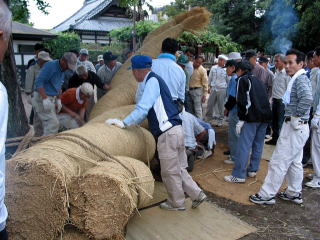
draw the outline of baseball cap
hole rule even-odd
[[[255,50],[249,50],[245,52],[245,58],[248,59],[249,59],[254,56],[257,56],[257,54]]]
[[[50,57],[49,53],[44,51],[40,51],[38,54],[38,59],[40,59],[44,61],[51,61],[52,59]]]
[[[103,55],[100,55],[97,57],[97,61],[99,61],[103,60]]]
[[[270,61],[265,57],[263,56],[259,58],[258,61],[259,62],[263,63],[267,63]]]
[[[108,51],[103,54],[103,59],[105,62],[112,61],[116,59],[117,59],[118,56],[117,55],[113,55],[111,51]]]
[[[79,53],[81,56],[81,54],[88,55],[89,55],[89,53],[87,49],[81,49]]]
[[[127,69],[140,69],[151,68],[152,66],[152,58],[148,56],[140,55],[136,55],[131,58],[131,66]]]
[[[186,55],[182,54],[181,54],[178,59],[177,62],[179,64],[185,65],[188,64],[189,60],[189,59]]]
[[[238,52],[230,52],[228,56],[230,60],[241,60],[242,58],[240,53]]]
[[[218,56],[218,59],[224,59],[226,62],[228,59],[229,58],[225,55],[222,54]]]

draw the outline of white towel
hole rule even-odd
[[[304,69],[300,69],[299,71],[294,74],[294,76],[293,76],[288,84],[286,91],[282,99],[282,100],[285,105],[290,103],[290,100],[292,88],[293,84],[297,78],[301,75],[306,73],[306,71]]]

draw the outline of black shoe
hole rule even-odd
[[[265,144],[270,145],[276,145],[277,144],[277,140],[275,140],[271,139],[271,140],[265,142]]]
[[[298,196],[291,196],[287,194],[284,192],[280,192],[278,195],[279,198],[283,200],[290,201],[291,201],[297,204],[302,204],[303,202],[301,193],[300,192]]]
[[[230,150],[226,150],[228,151],[224,151],[223,154],[226,155],[230,155]]]

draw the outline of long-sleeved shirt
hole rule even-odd
[[[215,90],[219,91],[220,90],[224,90],[227,88],[228,84],[228,77],[226,73],[226,69],[216,65],[211,68],[209,75],[208,82],[212,89]]]
[[[34,89],[34,85],[36,77],[38,76],[40,72],[40,68],[39,64],[35,63],[37,64],[32,65],[28,68],[26,72],[25,85],[24,89],[27,94],[29,94],[33,93]]]
[[[1,65],[0,67],[0,231],[2,231],[5,227],[6,220],[8,215],[7,209],[4,203],[5,193],[5,144],[7,132],[8,110],[8,97],[6,89],[1,82]]]
[[[185,87],[186,91],[189,91],[189,82],[194,70],[193,64],[190,60],[185,66],[185,69],[184,70],[186,74],[186,79],[187,77]]]
[[[236,112],[237,110],[236,100],[237,90],[237,83],[236,78],[237,80],[237,75],[235,74],[234,73],[230,79],[227,90],[228,99],[226,105],[225,103],[225,108],[229,111]]]
[[[149,79],[147,83],[146,82],[147,77],[150,73],[145,76],[145,77],[143,82],[140,83],[144,85],[143,90],[141,97],[134,110],[123,120],[124,124],[128,126],[141,123],[147,116],[149,111],[153,106],[160,95],[160,89],[159,84],[157,79],[153,77]]]
[[[285,69],[280,70],[282,71],[276,70],[276,71],[273,82],[272,93],[272,98],[278,99],[282,99],[283,96],[287,88],[288,84],[290,81],[290,76],[286,73]]]
[[[310,110],[313,102],[311,86],[311,83],[306,74],[302,74],[295,80],[292,86],[290,97],[290,103],[285,106],[285,116],[290,116],[299,117],[303,120],[307,121],[309,120]]]
[[[194,69],[194,71],[191,77],[189,84],[189,88],[203,88],[203,94],[205,97],[208,93],[208,80],[207,73],[206,69],[202,66],[200,66],[196,69]]]
[[[205,130],[205,128],[200,124],[195,116],[185,111],[184,111],[179,114],[179,115],[182,120],[182,125],[184,133],[184,137],[185,147],[192,148],[190,149],[195,149],[197,145],[196,136]]]
[[[60,92],[65,76],[63,71],[59,63],[59,60],[53,60],[48,62],[42,67],[42,68],[37,78],[36,77],[35,85],[36,89],[43,88],[45,89],[45,93],[49,96],[57,96]]]
[[[174,101],[175,100],[179,99],[184,102],[185,97],[185,93],[186,75],[183,70],[175,61],[175,56],[171,54],[165,53],[167,54],[160,54],[158,58],[153,60],[152,65],[152,71],[161,77],[164,81],[169,89],[170,93]]]
[[[320,71],[319,67],[314,67],[316,68],[312,68],[310,74],[310,78],[312,89],[312,94],[314,98],[315,96],[317,86],[318,76],[318,75],[320,72]]]
[[[77,62],[77,67],[81,65],[84,65],[87,69],[88,70],[92,71],[92,72],[96,73],[96,70],[92,62],[88,61],[89,60],[84,61],[80,61],[79,58]]]
[[[270,77],[270,75],[266,69],[259,64],[257,63],[254,67],[252,71],[252,75],[254,75],[258,80],[262,81],[262,82],[265,86],[268,96],[271,96],[272,94],[272,82],[273,78]]]
[[[313,111],[315,112],[320,103],[320,71],[318,71],[317,76],[315,91],[314,96],[313,107]]]
[[[111,69],[106,65],[101,66],[98,71],[97,74],[103,84],[107,84],[110,85],[114,76],[118,72],[122,65],[120,62],[117,62],[115,66]],[[99,88],[98,91],[98,98],[102,97],[107,91],[103,89]]]

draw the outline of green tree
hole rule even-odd
[[[72,50],[80,50],[80,44],[81,40],[79,36],[75,33],[71,33],[67,32],[69,33],[59,33],[57,37],[56,38],[44,41],[44,45],[52,51],[52,57],[55,58],[60,58],[64,53],[65,52]]]
[[[9,4],[9,7],[12,12],[13,17],[13,21],[16,21],[21,23],[28,24],[29,23],[30,13],[29,8],[28,10],[29,4],[29,0],[11,0]],[[48,3],[42,0],[33,0],[36,1],[37,6],[40,11],[46,14],[48,14],[48,13],[47,9],[51,6]]]

